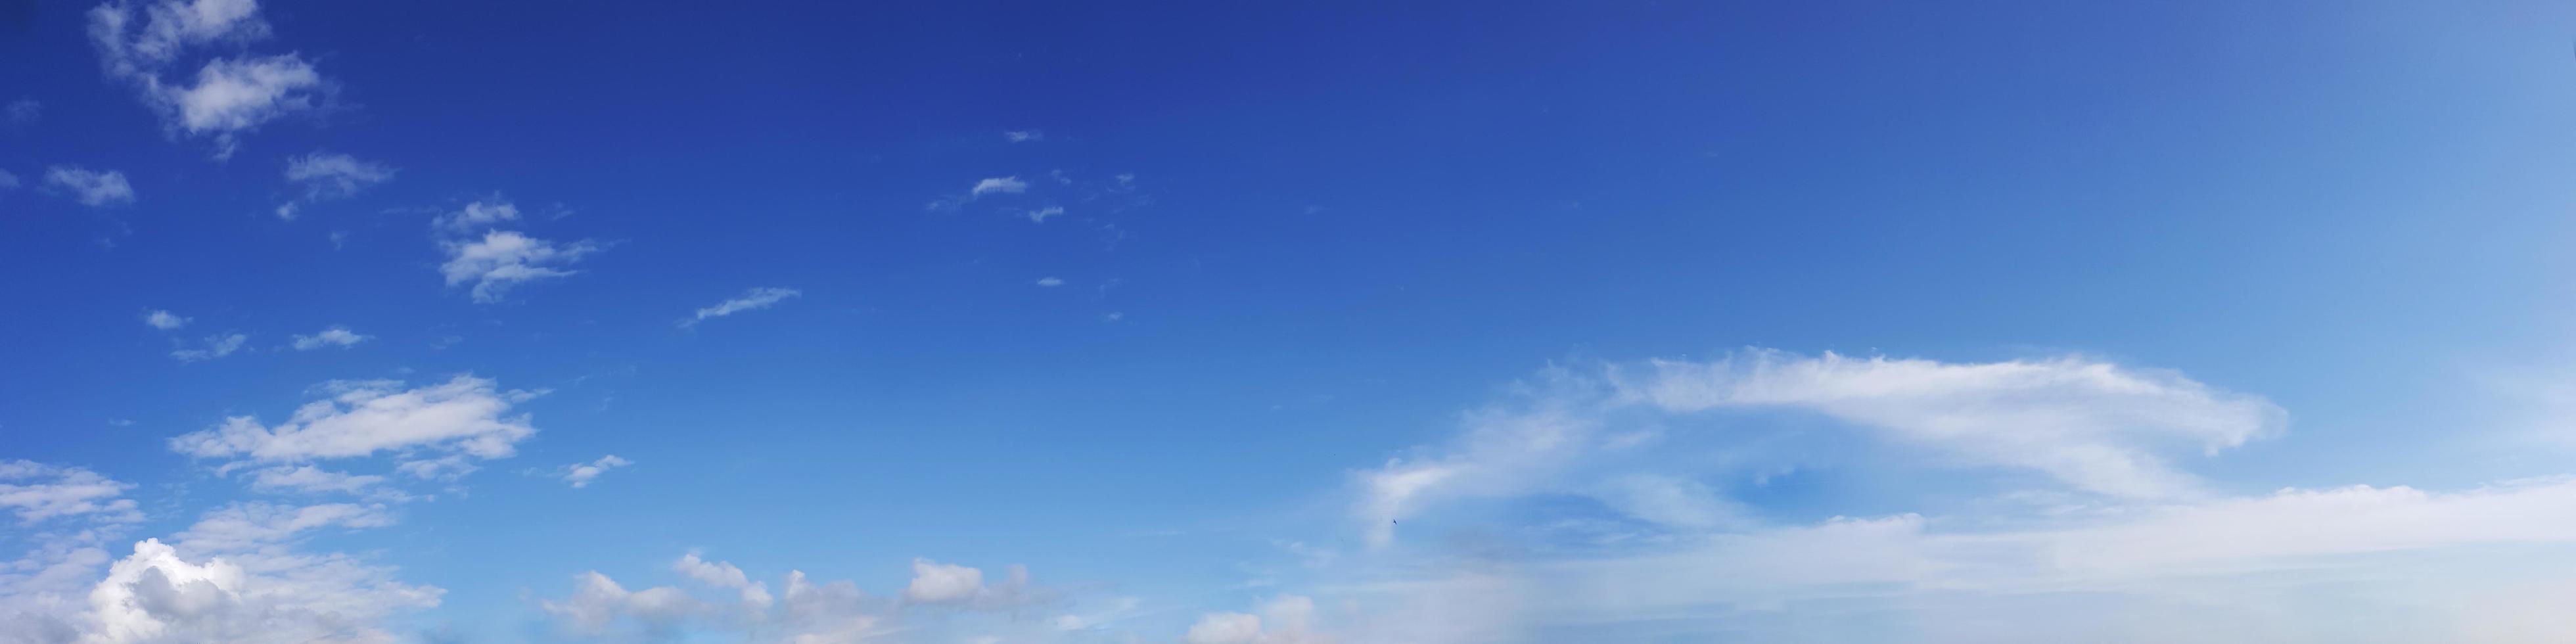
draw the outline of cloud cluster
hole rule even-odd
[[[217,159],[228,158],[237,147],[239,136],[272,121],[317,107],[327,99],[331,85],[298,53],[261,56],[241,54],[210,57],[190,75],[175,69],[192,51],[219,44],[242,45],[269,37],[271,31],[254,0],[157,0],[139,3],[128,0],[111,0],[88,12],[89,36],[100,57],[103,70],[110,78],[132,84],[145,104],[161,116],[164,129],[174,135],[211,137]]]
[[[23,525],[58,517],[81,515],[121,522],[139,520],[140,515],[133,500],[120,498],[133,485],[111,479],[85,468],[49,465],[24,460],[0,461],[0,507],[15,515]]]
[[[470,285],[471,297],[478,303],[499,302],[513,287],[529,282],[578,274],[566,267],[601,249],[589,241],[559,244],[513,231],[496,229],[491,226],[519,219],[518,209],[510,203],[477,201],[458,211],[440,215],[432,220],[433,234],[448,259],[439,267],[448,287]]]

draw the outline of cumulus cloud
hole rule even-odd
[[[704,599],[682,587],[664,586],[631,590],[596,570],[575,576],[575,591],[567,598],[541,600],[539,604],[563,634],[579,637],[675,637],[685,629],[700,632],[733,632],[746,641],[785,644],[818,644],[865,641],[892,631],[886,625],[894,618],[893,605],[860,592],[852,582],[812,583],[802,571],[792,571],[786,576],[783,595],[772,597],[764,583],[752,580],[729,562],[707,561],[692,553],[673,563],[673,569],[702,587],[735,592],[736,598],[723,600]]]
[[[242,349],[249,339],[245,334],[233,333],[207,337],[200,348],[186,348],[175,350],[171,353],[172,357],[183,362],[194,362],[225,357]]]
[[[292,346],[299,351],[304,351],[330,347],[346,348],[368,340],[373,337],[354,333],[345,327],[335,325],[313,335],[296,335],[292,337]]]
[[[512,405],[532,399],[537,393],[499,389],[494,381],[463,374],[443,383],[407,389],[395,381],[335,381],[316,388],[331,395],[298,408],[287,421],[270,427],[251,415],[230,417],[215,427],[171,438],[167,443],[172,450],[197,458],[226,458],[285,463],[370,456],[380,452],[429,453],[445,452],[452,456],[488,459],[513,456],[515,444],[536,433],[525,414],[510,415]]]
[[[985,610],[1006,610],[1050,602],[1056,598],[1054,592],[1032,585],[1025,567],[1017,565],[1010,566],[1003,581],[997,584],[986,584],[981,569],[949,564],[940,564],[925,558],[916,558],[913,563],[914,577],[901,593],[908,603]]]
[[[446,240],[442,245],[449,259],[440,268],[450,287],[470,284],[471,297],[478,303],[498,302],[515,286],[537,280],[570,276],[578,273],[565,267],[598,250],[597,246],[585,241],[562,245],[510,231],[489,231],[479,239]]]
[[[738,312],[768,308],[786,299],[801,296],[801,291],[789,288],[762,287],[750,289],[742,295],[696,311],[694,317],[680,321],[679,326],[689,328],[704,320],[730,315]]]
[[[238,503],[212,512],[169,543],[154,538],[135,543],[132,554],[114,564],[89,594],[89,611],[78,620],[83,642],[126,643],[189,641],[262,642],[395,642],[386,624],[396,616],[438,605],[443,590],[395,582],[391,568],[370,565],[343,554],[306,554],[295,547],[308,532],[378,527],[392,523],[381,507],[338,504],[301,507]]]
[[[145,324],[154,328],[167,331],[181,328],[190,322],[191,318],[176,315],[168,311],[155,309],[147,311],[142,318]]]
[[[253,0],[161,0],[143,3],[115,0],[89,11],[89,35],[108,77],[132,84],[145,104],[161,115],[164,128],[172,134],[212,137],[218,158],[228,158],[236,146],[238,136],[276,119],[315,108],[329,93],[329,83],[299,54],[215,57],[198,66],[192,78],[169,73],[192,51],[218,42],[247,43],[268,37],[270,30]]]
[[[67,192],[77,203],[92,207],[103,207],[133,203],[136,199],[136,194],[124,175],[118,171],[92,171],[80,166],[57,165],[49,168],[46,177],[47,185]]]
[[[971,188],[969,194],[976,197],[992,194],[1015,194],[1024,192],[1029,185],[1015,176],[1007,177],[982,179]]]
[[[585,463],[580,463],[564,466],[561,479],[575,488],[584,488],[606,471],[613,468],[630,465],[631,461],[612,455],[606,455],[599,459]]]

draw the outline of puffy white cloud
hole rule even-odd
[[[475,302],[488,303],[500,301],[509,290],[519,284],[542,279],[570,276],[577,272],[562,267],[578,261],[599,248],[585,241],[561,246],[513,231],[493,230],[478,239],[446,240],[441,243],[449,258],[440,268],[449,286],[471,284],[471,294]]]
[[[203,346],[199,348],[174,350],[170,355],[175,359],[185,362],[193,362],[225,357],[240,350],[246,345],[248,338],[245,334],[234,333],[207,337],[203,341]]]
[[[978,181],[970,190],[969,195],[979,197],[989,194],[1015,194],[1024,192],[1029,185],[1015,176],[1010,177],[988,178]]]
[[[113,521],[140,520],[133,500],[118,498],[133,485],[111,479],[85,468],[50,465],[23,460],[0,461],[0,506],[15,514],[22,523],[29,524],[56,517],[82,515]]]
[[[740,296],[726,300],[715,305],[698,309],[692,318],[683,320],[678,323],[682,328],[690,328],[699,322],[712,318],[725,316],[743,311],[764,309],[790,298],[801,296],[801,291],[791,288],[761,287],[751,289]]]
[[[398,615],[438,605],[443,590],[395,582],[390,568],[371,566],[344,555],[299,553],[295,547],[305,533],[330,528],[369,528],[391,523],[379,508],[340,504],[304,507],[243,504],[216,510],[168,544],[153,538],[135,544],[133,554],[115,563],[89,594],[89,611],[76,621],[84,643],[207,641],[262,643],[398,641],[385,624]]]
[[[142,318],[145,324],[154,328],[162,330],[173,330],[183,327],[193,319],[176,315],[168,311],[155,309],[146,312]]]
[[[762,583],[750,579],[731,563],[705,560],[693,553],[674,562],[673,569],[696,583],[716,589],[740,591],[737,601],[705,600],[680,587],[664,586],[631,591],[596,570],[576,576],[574,594],[561,600],[540,600],[540,607],[552,616],[559,631],[577,637],[675,637],[685,632],[734,632],[746,641],[785,644],[835,644],[869,640],[892,631],[885,625],[894,618],[894,605],[862,594],[852,582],[813,583],[803,572],[791,571],[785,579],[783,595],[773,598]]]
[[[1312,598],[1296,595],[1285,595],[1264,603],[1260,615],[1235,612],[1206,613],[1185,632],[1183,640],[1189,644],[1329,644],[1339,639],[1311,631],[1315,608]]]
[[[328,82],[299,54],[213,58],[198,68],[193,80],[174,81],[164,74],[191,50],[220,41],[244,43],[267,37],[269,29],[253,0],[163,0],[143,4],[139,13],[134,2],[119,0],[100,5],[88,13],[90,39],[99,52],[103,69],[112,78],[132,82],[145,104],[161,114],[164,127],[172,133],[214,137],[217,158],[230,157],[238,135],[287,115],[314,108],[330,88]]]
[[[999,584],[986,585],[981,569],[950,564],[940,564],[925,558],[916,558],[912,565],[914,576],[901,594],[908,603],[983,610],[1008,610],[1050,602],[1057,598],[1055,592],[1032,585],[1025,567],[1014,564],[1008,568],[1006,578]]]
[[[296,335],[292,337],[292,346],[299,351],[331,347],[346,348],[367,340],[373,337],[354,333],[345,327],[334,325],[314,335]]]
[[[499,390],[493,380],[460,375],[444,383],[407,389],[395,381],[336,381],[317,388],[333,395],[300,407],[286,422],[268,427],[252,416],[228,417],[222,425],[169,439],[172,450],[198,458],[238,458],[264,462],[295,462],[319,459],[359,457],[388,451],[443,452],[486,459],[512,456],[515,444],[536,433],[525,415],[508,415],[512,405],[533,398],[537,393]]]
[[[57,165],[49,167],[45,180],[49,185],[69,192],[75,201],[85,206],[96,207],[129,204],[136,200],[136,194],[124,175],[118,171],[92,171],[80,166]]]
[[[565,466],[561,478],[575,488],[584,488],[609,469],[628,465],[632,462],[611,454],[587,463],[579,463]]]

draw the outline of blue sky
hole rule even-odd
[[[0,642],[850,642],[2551,641],[2574,637],[2576,370],[2569,370],[2576,10],[2559,3],[2171,3],[1427,5],[317,2],[32,0],[0,13],[0,468]]]

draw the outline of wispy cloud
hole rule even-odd
[[[377,162],[363,161],[349,155],[316,152],[311,154],[290,159],[283,175],[287,182],[301,188],[303,195],[298,199],[279,206],[276,212],[282,218],[291,220],[302,205],[354,196],[366,187],[391,180],[396,170]]]
[[[183,362],[192,362],[215,359],[231,355],[244,347],[248,339],[248,335],[237,333],[206,337],[200,348],[190,348],[175,350],[169,355]]]
[[[1044,136],[1043,132],[1036,130],[1023,130],[1019,131],[1010,131],[1003,133],[1006,140],[1013,143],[1030,142],[1043,140]]]
[[[590,462],[567,465],[561,469],[561,479],[574,488],[585,488],[607,470],[632,464],[632,462],[614,455],[607,455]]]
[[[102,207],[129,204],[136,200],[136,194],[124,174],[118,171],[94,171],[78,166],[57,165],[49,168],[46,177],[48,185],[68,192],[74,200],[83,205],[93,207]]]
[[[692,328],[700,322],[713,318],[727,316],[740,312],[767,308],[787,299],[801,296],[801,291],[792,288],[761,287],[750,289],[742,295],[714,305],[698,309],[693,317],[681,320],[678,325],[683,328]]]
[[[147,311],[142,317],[143,322],[148,326],[165,331],[178,329],[189,323],[193,319],[176,315],[168,311],[155,309]]]
[[[327,97],[331,85],[299,54],[219,56],[208,60],[189,77],[170,73],[191,51],[220,43],[237,45],[265,39],[271,32],[253,0],[160,0],[141,4],[120,0],[99,5],[88,13],[89,35],[108,77],[131,83],[145,104],[161,115],[166,132],[212,138],[217,159],[228,158],[237,147],[239,136],[271,121],[315,108]]]
[[[979,197],[991,194],[1016,194],[1024,192],[1029,185],[1015,176],[1007,177],[982,179],[971,188],[969,195]]]
[[[346,348],[368,340],[373,337],[354,333],[346,327],[334,325],[314,335],[296,335],[292,337],[292,345],[296,350],[305,351],[330,347]]]

